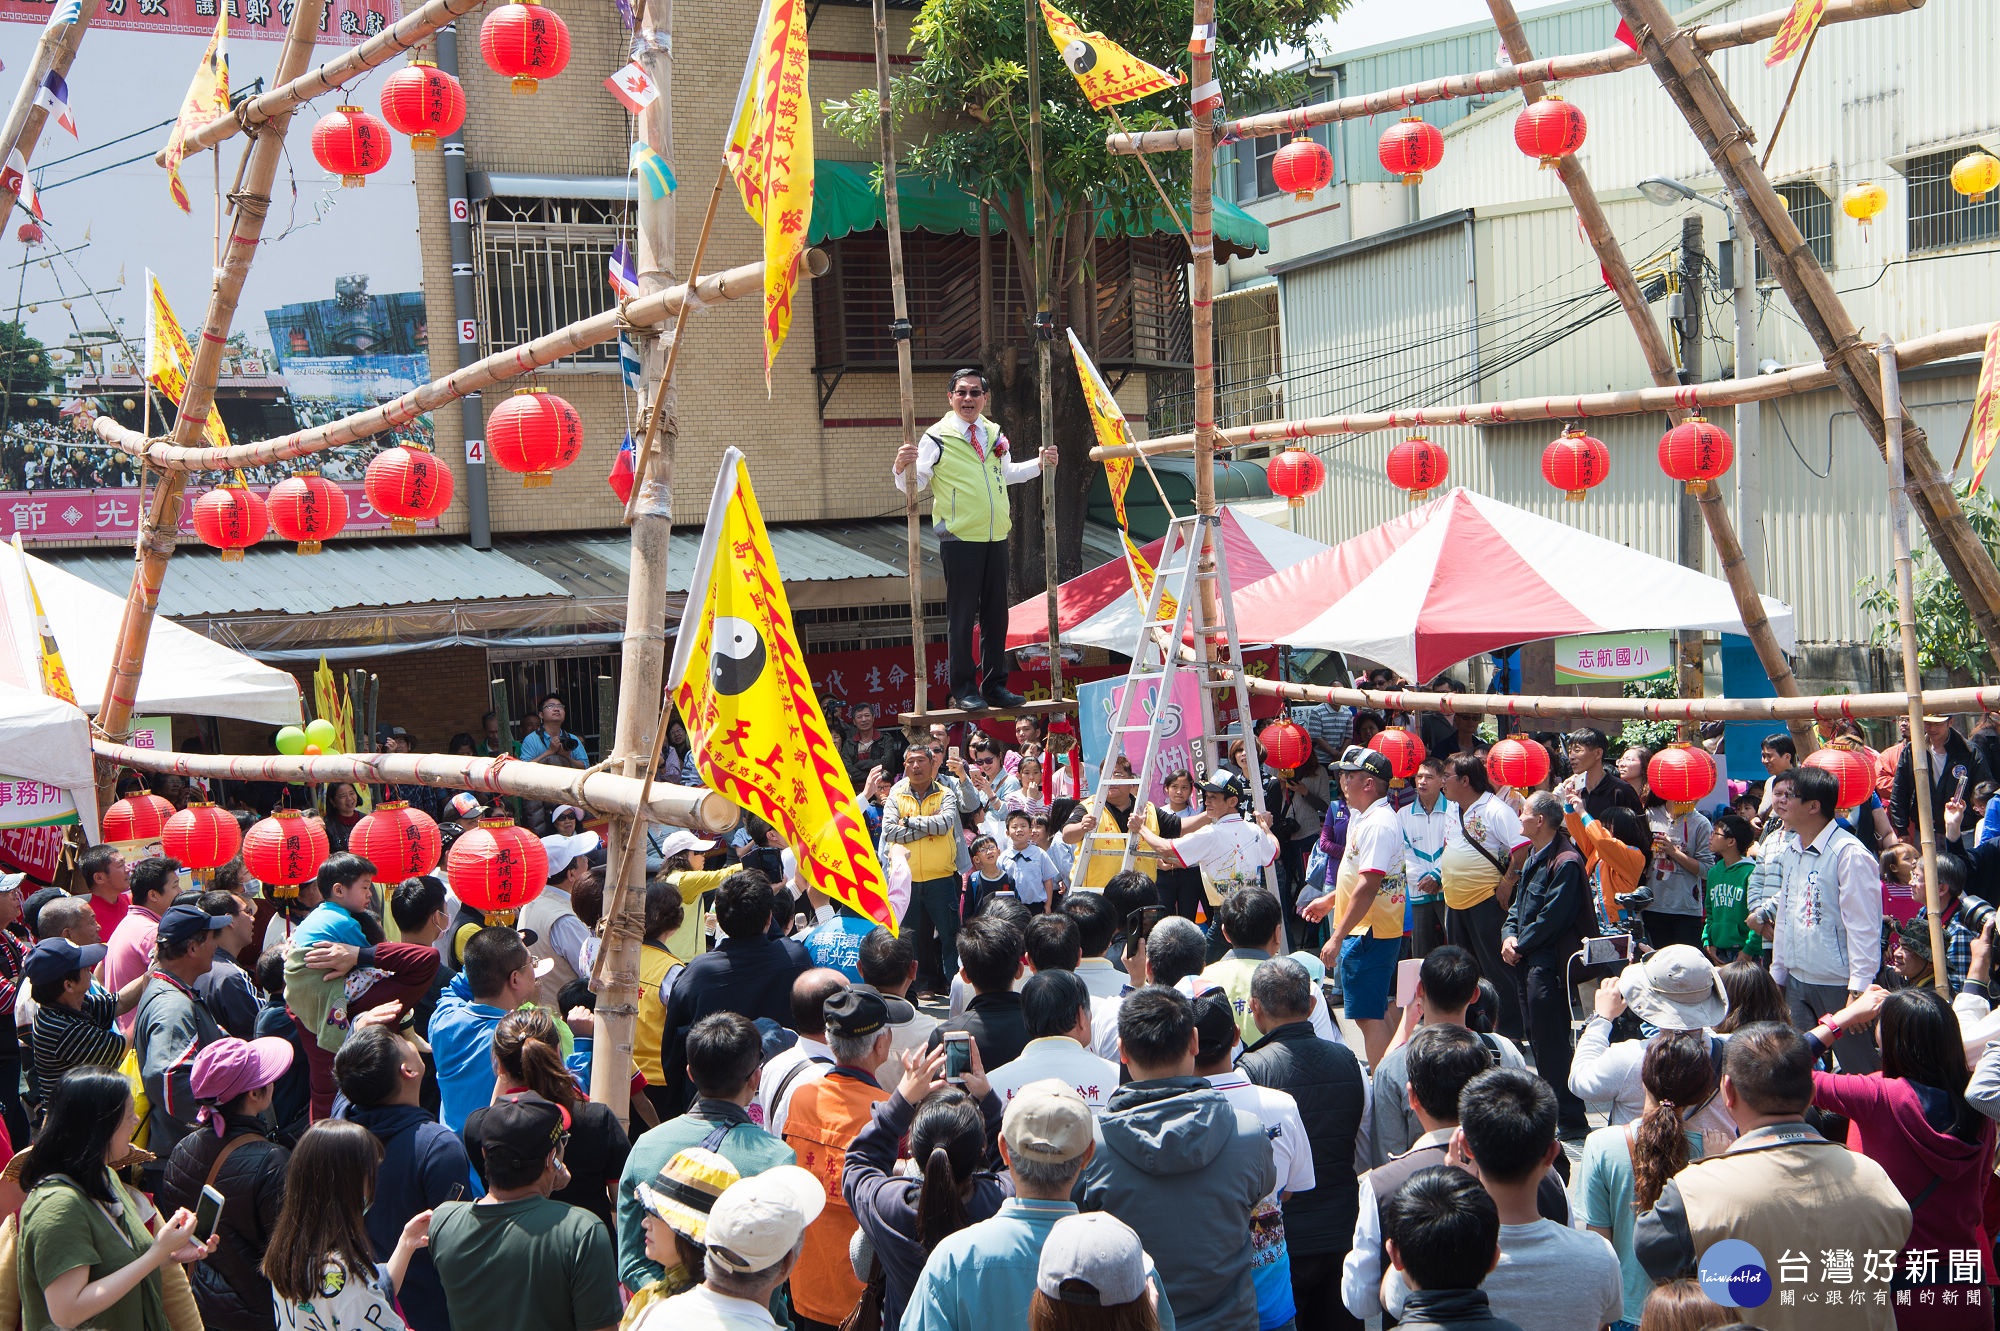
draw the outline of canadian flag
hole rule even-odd
[[[629,63],[605,80],[605,85],[632,114],[641,114],[659,97],[659,90],[644,69],[637,62]]]

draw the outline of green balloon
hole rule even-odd
[[[307,742],[318,745],[323,753],[335,752],[334,745],[338,734],[332,723],[322,717],[311,721],[304,727],[303,733]]]
[[[288,756],[299,756],[308,742],[306,734],[299,726],[287,726],[280,729],[275,736],[275,746],[279,753]]]

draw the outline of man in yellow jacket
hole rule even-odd
[[[931,744],[925,742],[912,744],[904,753],[904,778],[895,784],[884,801],[883,840],[906,848],[911,879],[909,905],[901,923],[915,941],[921,968],[928,969],[928,984],[921,969],[917,991],[942,995],[958,968],[956,941],[960,923],[958,853],[962,838],[959,806],[951,786],[938,779],[938,754]]]
[[[1037,457],[1016,463],[1010,458],[1010,443],[997,424],[982,414],[989,398],[987,378],[978,368],[965,368],[953,373],[948,387],[951,410],[917,441],[898,450],[894,466],[896,487],[907,494],[912,482],[933,492],[933,525],[939,538],[946,588],[951,706],[966,710],[1020,707],[1026,700],[1006,688],[1004,657],[1008,614],[1006,541],[1011,527],[1007,489],[1057,464],[1057,449],[1045,447]],[[973,656],[973,630],[976,622],[981,636],[979,657]]]

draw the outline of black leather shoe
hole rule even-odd
[[[951,702],[955,709],[966,711],[979,711],[986,710],[988,705],[987,700],[978,693],[969,691],[952,697]]]
[[[993,686],[984,690],[983,696],[986,702],[996,708],[1008,709],[1022,707],[1028,701],[1024,696],[1013,692],[1002,686]]]

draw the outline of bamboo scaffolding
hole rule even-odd
[[[708,834],[728,831],[736,822],[737,808],[717,792],[675,785],[658,786],[642,800],[640,780],[605,771],[581,772],[507,757],[477,758],[437,754],[359,754],[312,756],[183,754],[144,749],[98,740],[93,744],[98,757],[108,763],[138,770],[202,778],[295,784],[345,781],[366,784],[412,784],[451,790],[469,790],[574,806],[605,816],[642,815],[647,821],[683,827]]]
[[[1877,361],[1760,165],[1751,146],[1756,138],[1690,34],[1677,28],[1660,0],[1613,0],[1655,72],[1719,172],[1737,209],[1845,397],[1887,460],[1884,405]],[[1910,497],[1937,554],[1958,586],[1995,662],[2000,664],[2000,571],[1969,525],[1948,479],[1929,450],[1923,431],[1905,416],[1901,420],[1903,456],[1911,482]]]
[[[99,439],[161,470],[173,472],[228,470],[291,460],[339,446],[359,442],[381,431],[394,428],[460,398],[526,374],[616,336],[621,327],[621,311],[613,309],[569,325],[530,342],[488,356],[380,406],[320,426],[267,440],[222,449],[189,447],[151,439],[100,415],[95,428]],[[763,294],[762,261],[715,273],[696,282],[696,298],[703,304]],[[649,329],[679,314],[687,292],[684,284],[634,299],[622,310],[623,325]],[[809,249],[801,266],[811,277],[825,274],[829,263],[823,250]]]
[[[1909,504],[1901,425],[1904,414],[1894,344],[1885,341],[1877,350],[1885,420],[1885,441],[1888,457],[1890,516],[1898,611],[1898,622],[1910,739],[1908,747],[1917,809],[1932,956],[1945,956],[1937,861],[1938,836],[1928,741],[1924,738],[1922,676],[1914,607],[1913,568],[1909,528]],[[1948,974],[1940,967],[1935,978],[1938,990],[1948,1002],[1951,997]]]
[[[1300,132],[1317,125],[1369,117],[1429,103],[1504,92],[1531,83],[1544,83],[1617,73],[1644,65],[1642,53],[1621,44],[1594,52],[1519,62],[1507,67],[1435,79],[1378,92],[1237,119],[1215,127],[1218,137],[1245,139]],[[1690,31],[1696,47],[1707,52],[1752,44],[1773,36],[1789,14],[1789,7],[1732,23],[1701,26]],[[1127,155],[1190,150],[1194,141],[1193,129],[1108,134],[1107,150]],[[1922,7],[1926,0],[1831,0],[1821,20],[1822,26],[1908,12]]]
[[[1196,514],[1211,517],[1219,511],[1213,469],[1218,436],[1215,420],[1213,179],[1215,109],[1194,111],[1191,159],[1190,248],[1193,276],[1191,292],[1195,482]],[[1199,609],[1194,636],[1196,652],[1203,666],[1202,686],[1216,679],[1213,639],[1207,629],[1223,624],[1216,572],[1215,543],[1219,524],[1199,523]],[[1215,77],[1211,43],[1193,45],[1189,83],[1191,98]],[[1193,31],[1199,34],[1217,22],[1215,0],[1194,0]],[[1209,737],[1200,748],[1205,762],[1212,760],[1219,737]],[[1053,586],[1048,600],[1052,635],[1057,617],[1057,600]],[[1260,814],[1262,785],[1260,780],[1252,785]],[[1239,719],[1247,739],[1249,718]],[[1249,777],[1257,776],[1253,753]],[[1057,643],[1051,643],[1052,657],[1058,653]],[[1227,644],[1240,652],[1240,643]]]
[[[1029,149],[1034,217],[1032,237],[1037,311],[1034,327],[1038,376],[1039,450],[1055,447],[1052,356],[1055,330],[1051,309],[1053,256],[1050,235],[1055,226],[1054,210],[1045,179],[1043,145],[1043,104],[1040,79],[1040,50],[1043,39],[1038,0],[1023,0],[1026,47],[1026,71],[1029,102]],[[1051,698],[1060,701],[1063,695],[1063,669],[1059,624],[1055,470],[1044,463],[1040,471],[1041,527],[1047,619]],[[1200,390],[1200,358],[1197,354],[1197,395]],[[1199,55],[1195,63],[1197,83],[1201,77]],[[1198,308],[1195,318],[1198,338],[1201,314]],[[1203,0],[1196,0],[1197,22]],[[1200,281],[1200,262],[1197,258],[1197,287]],[[1092,215],[1086,211],[1084,225]]]
[[[243,159],[239,190],[231,195],[235,216],[222,264],[218,269],[171,441],[183,448],[201,436],[211,412],[222,356],[241,292],[259,248],[276,170],[282,157],[290,113],[282,113],[254,137]],[[125,737],[166,570],[176,545],[186,474],[171,471],[160,479],[138,529],[134,570],[96,723],[113,741]],[[275,77],[282,82],[296,78],[310,58],[326,0],[298,0],[276,64]],[[110,796],[110,770],[104,770],[101,795]]]
[[[1536,717],[1664,722],[1833,720],[1894,717],[1906,714],[1910,695],[1904,692],[1744,699],[1645,699],[1549,695],[1441,694],[1417,691],[1378,691],[1310,685],[1265,679],[1252,675],[1246,682],[1251,693],[1297,702],[1320,703],[1390,712],[1464,713],[1524,718]],[[1943,715],[1975,714],[2000,708],[2000,686],[1932,690],[1921,695],[1924,712]]]
[[[66,77],[80,44],[99,9],[100,0],[86,0],[77,19],[59,28],[45,25],[0,134],[0,162],[5,162],[17,150],[23,162],[31,162],[49,111],[37,98],[50,71]],[[17,190],[0,187],[0,223],[11,217],[18,198]]]
[[[186,136],[183,146],[187,157],[217,145],[238,134],[271,121],[310,100],[334,90],[428,40],[441,29],[481,6],[486,0],[432,0],[387,29],[337,57],[242,104],[230,114],[204,124]],[[165,167],[165,147],[155,155],[155,165]]]
[[[1547,397],[1269,422],[1218,431],[1220,445],[1229,448],[1280,441],[1362,434],[1419,427],[1508,425],[1540,420],[1566,421],[1704,408],[1778,399],[1837,387],[1836,374],[1823,365],[1797,367],[1751,378],[1557,398]],[[1904,369],[1980,352],[1994,324],[1988,323],[1950,330],[1897,343],[1897,360]],[[1130,447],[1092,448],[1091,459],[1186,453],[1192,450],[1193,435],[1182,434],[1141,441]]]

